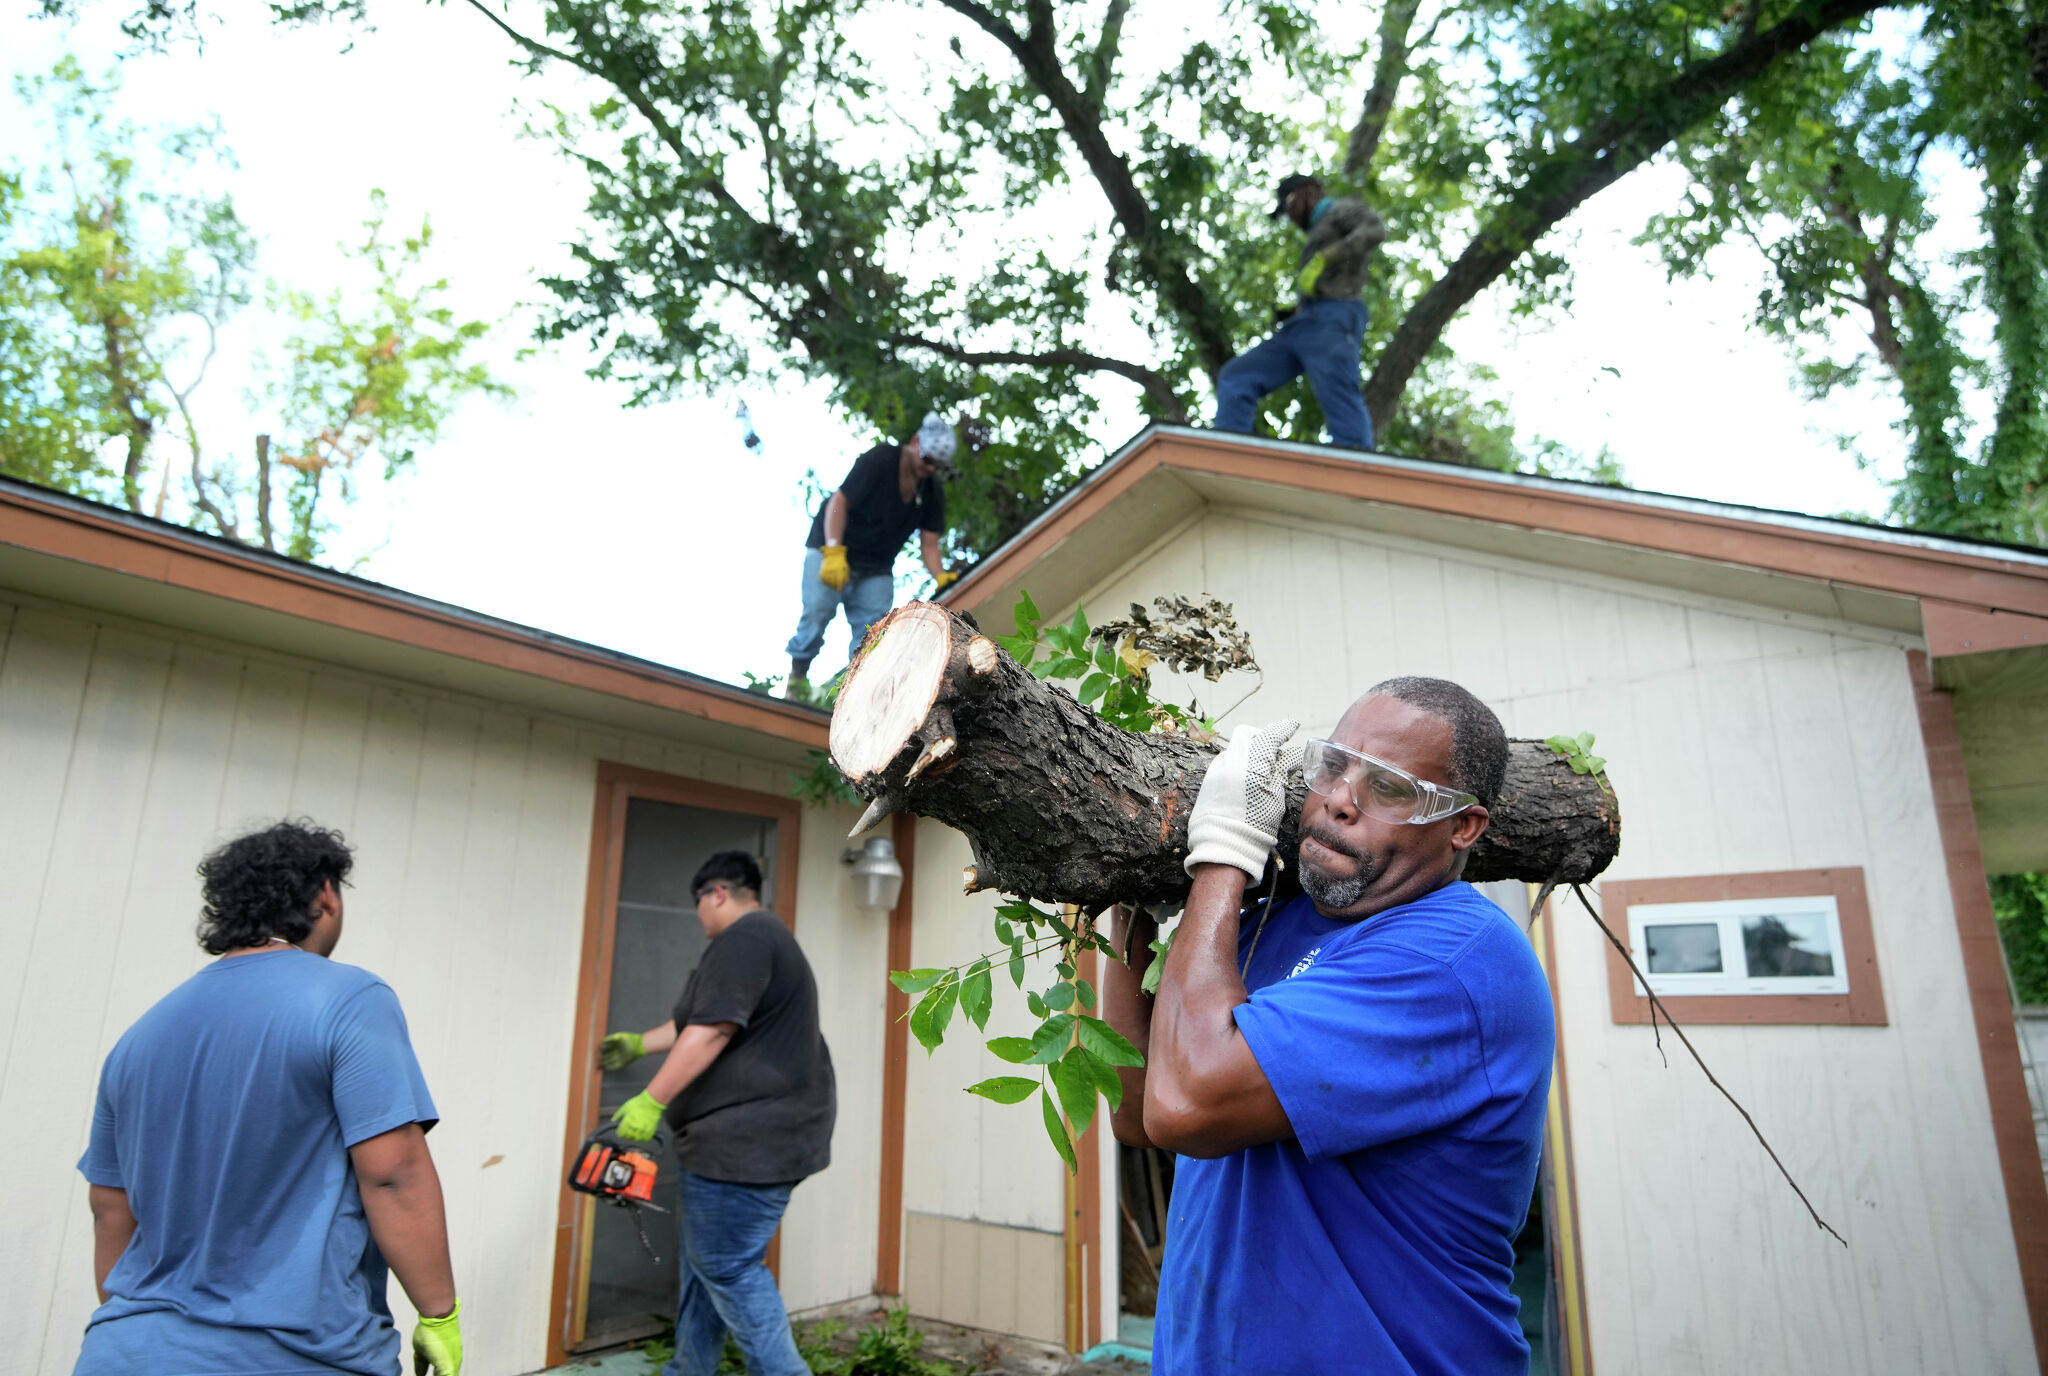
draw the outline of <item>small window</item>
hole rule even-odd
[[[1628,910],[1631,951],[1654,991],[1661,995],[1848,994],[1840,918],[1835,896],[1823,894],[1800,897],[1631,905]]]
[[[1667,1013],[1679,1022],[1708,1025],[1829,1024],[1877,1026],[1887,1022],[1864,876],[1857,866],[1821,869],[1604,881],[1598,886],[1603,919],[1656,992]],[[1650,1001],[1620,952],[1605,941],[1610,1011],[1616,1024],[1650,1023]]]

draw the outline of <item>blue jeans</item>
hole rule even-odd
[[[1257,404],[1263,397],[1305,373],[1326,420],[1333,444],[1370,450],[1374,439],[1371,420],[1361,397],[1360,354],[1368,313],[1362,300],[1315,299],[1305,303],[1267,339],[1225,365],[1217,379],[1217,430],[1251,433]]]
[[[785,649],[793,660],[808,661],[818,654],[835,613],[843,603],[851,633],[849,658],[858,651],[872,624],[890,611],[893,601],[894,587],[892,574],[852,575],[843,590],[834,590],[819,579],[823,551],[808,548],[803,566],[802,612],[798,628]]]
[[[794,1185],[755,1185],[715,1181],[684,1170],[680,1178],[681,1290],[676,1319],[675,1352],[661,1376],[716,1376],[727,1331],[733,1333],[751,1376],[810,1376],[810,1369],[798,1353],[775,1280],[765,1264],[765,1253],[786,1208]]]

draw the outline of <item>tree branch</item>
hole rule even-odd
[[[1602,120],[1533,173],[1510,197],[1491,211],[1459,257],[1412,305],[1397,327],[1363,391],[1376,429],[1383,434],[1409,381],[1451,321],[1479,293],[1501,277],[1543,235],[1588,200],[1706,118],[1759,73],[1821,35],[1902,0],[1821,0],[1707,61],[1691,64],[1628,108]]]
[[[1380,48],[1371,85],[1347,145],[1343,171],[1355,185],[1366,181],[1413,51],[1407,41],[1422,0],[1392,0],[1383,14],[1379,37]]]
[[[1084,96],[1092,108],[1099,113],[1114,73],[1115,60],[1119,52],[1122,25],[1130,7],[1131,0],[1109,0],[1101,34],[1094,52],[1092,64]]]
[[[941,4],[968,19],[1008,49],[1033,85],[1046,97],[1109,202],[1115,218],[1153,280],[1163,305],[1183,319],[1203,368],[1213,377],[1234,354],[1225,322],[1201,286],[1195,282],[1173,246],[1163,238],[1126,159],[1111,147],[1103,127],[1099,109],[1069,80],[1059,61],[1050,8],[1045,0],[1028,0],[1031,30],[1024,34],[976,0],[940,0]]]
[[[924,349],[948,359],[973,366],[996,366],[1009,365],[1049,368],[1062,367],[1091,372],[1107,372],[1138,383],[1159,408],[1160,418],[1174,424],[1188,424],[1188,413],[1166,376],[1146,366],[1066,347],[1038,352],[1008,351],[973,351],[915,334],[900,334],[889,337],[892,344]]]

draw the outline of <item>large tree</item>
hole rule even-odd
[[[1896,395],[1907,460],[1890,515],[1918,528],[2048,545],[2048,123],[2048,6],[1968,0],[1930,18],[1923,33],[1875,46],[1825,41],[1801,64],[1773,74],[1726,107],[1681,152],[1694,181],[1685,203],[1648,229],[1675,274],[1705,273],[1710,254],[1730,239],[1755,246],[1771,270],[1755,319],[1792,346],[1810,390],[1819,396],[1872,376]]]
[[[1666,150],[1706,135],[1733,101],[1795,118],[1810,94],[1796,77],[1892,0],[1389,0],[1374,13],[1322,0],[1226,0],[1206,12],[1109,0],[542,0],[513,12],[493,0],[467,1],[535,67],[558,62],[601,82],[606,95],[589,110],[558,110],[554,131],[595,187],[576,271],[550,283],[560,303],[548,333],[595,338],[601,373],[631,379],[646,396],[725,382],[756,369],[791,369],[829,382],[846,410],[898,434],[929,404],[966,414],[971,458],[954,502],[959,550],[985,551],[1075,479],[1110,403],[1176,422],[1201,415],[1220,367],[1270,327],[1295,246],[1265,218],[1276,177],[1309,166],[1379,206],[1393,230],[1370,292],[1367,398],[1385,449],[1498,465],[1517,461],[1502,413],[1444,343],[1447,325],[1482,292],[1501,284],[1531,311],[1563,300],[1570,278],[1544,238],[1589,198]],[[1283,433],[1313,432],[1321,419],[1299,385],[1273,398],[1265,423]],[[137,35],[159,35],[192,12],[189,0],[150,0],[129,22]],[[286,19],[362,15],[365,0],[284,0],[271,8]]]
[[[226,151],[210,126],[143,131],[113,116],[116,79],[95,79],[67,57],[49,75],[18,80],[17,97],[46,120],[52,141],[33,171],[0,170],[0,471],[308,559],[320,554],[336,498],[347,500],[366,462],[390,475],[409,466],[463,394],[505,390],[474,357],[485,323],[458,319],[444,301],[446,282],[423,274],[430,230],[392,240],[380,195],[350,252],[368,290],[316,296],[271,283],[266,306],[291,332],[282,350],[267,362],[246,428],[226,435],[204,423],[198,395],[216,361],[221,331],[255,296],[256,242],[229,197],[206,189]]]

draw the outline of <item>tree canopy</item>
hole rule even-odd
[[[1898,390],[1908,462],[1889,514],[1916,528],[2048,545],[2048,186],[2044,186],[2044,135],[2048,135],[2048,19],[2042,7],[1969,0],[1928,15],[1923,29],[1890,47],[1828,43],[1723,109],[1703,134],[1680,147],[1694,184],[1686,202],[1645,231],[1677,274],[1703,272],[1709,252],[1732,238],[1752,244],[1768,262],[1772,277],[1756,308],[1756,321],[1794,347],[1809,391],[1821,396],[1874,372]],[[1844,347],[1836,323],[1850,323],[1864,335],[1861,347]],[[1958,221],[1975,213],[1976,233],[1964,239]]]
[[[305,558],[316,557],[332,524],[322,502],[350,498],[359,465],[373,460],[388,476],[410,465],[462,394],[505,390],[473,356],[487,324],[459,319],[441,300],[447,282],[422,274],[431,230],[391,241],[381,197],[373,197],[363,239],[349,253],[370,280],[368,292],[313,295],[271,282],[265,306],[292,329],[279,357],[270,359],[247,434],[209,435],[194,401],[215,360],[222,328],[255,299],[256,240],[227,195],[206,192],[209,168],[229,158],[214,128],[200,126],[145,133],[111,115],[116,81],[93,79],[68,58],[49,75],[17,81],[17,97],[49,118],[55,138],[44,164],[32,172],[0,169],[0,471]]]
[[[574,271],[554,280],[546,337],[593,340],[598,374],[629,380],[643,399],[778,370],[826,380],[845,411],[899,437],[928,406],[962,419],[967,451],[952,503],[955,553],[985,553],[1072,484],[1096,452],[1098,421],[1119,407],[1174,422],[1201,418],[1222,365],[1270,328],[1297,242],[1267,218],[1277,177],[1307,168],[1378,207],[1391,229],[1369,288],[1365,394],[1383,449],[1497,467],[1570,465],[1571,458],[1517,436],[1489,376],[1454,356],[1444,331],[1483,291],[1502,290],[1526,314],[1568,306],[1572,275],[1553,235],[1587,200],[1660,155],[1678,157],[1695,179],[1692,200],[1649,230],[1683,272],[1748,218],[1786,287],[1761,313],[1789,338],[1805,338],[1837,288],[1866,281],[1827,197],[1833,147],[1855,146],[1854,194],[1873,194],[1867,238],[1896,279],[1878,292],[1892,314],[1916,463],[1897,508],[1903,519],[1945,521],[1922,489],[2013,496],[1986,453],[1963,453],[1958,380],[1991,376],[1960,353],[1958,314],[1989,303],[1997,313],[2011,450],[2039,431],[2039,122],[2040,0],[1387,0],[1374,11],[1323,0],[1224,0],[1206,10],[1099,0],[542,0],[513,14],[490,0],[466,0],[535,69],[558,62],[599,82],[604,95],[586,108],[553,108],[544,127],[594,186]],[[1936,299],[1899,271],[1914,246],[1913,142],[1933,138],[2001,166],[1986,223],[2010,226],[1980,289]],[[1261,423],[1274,434],[1312,436],[1322,419],[1299,383],[1269,399]],[[137,37],[162,37],[192,15],[192,0],[150,0],[128,20]],[[280,20],[363,17],[365,0],[273,0]],[[1896,15],[1888,38],[1870,29],[1877,12]],[[1916,437],[1940,434],[1945,460]]]

